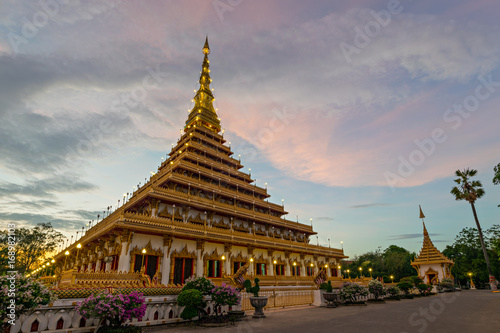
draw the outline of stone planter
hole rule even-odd
[[[260,296],[256,297],[254,296],[250,296],[252,297],[249,297],[251,305],[255,308],[255,312],[254,313],[253,318],[265,318],[264,311],[263,313],[263,308],[267,305],[268,297],[264,296]]]
[[[327,292],[323,293],[323,295],[324,299],[327,301],[327,308],[336,308],[335,302],[337,299],[337,294],[332,292],[330,293]]]

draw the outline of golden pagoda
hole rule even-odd
[[[194,97],[194,106],[190,112],[181,137],[158,169],[142,187],[138,187],[122,205],[86,232],[83,237],[56,256],[59,272],[59,287],[111,286],[158,286],[181,285],[192,275],[208,277],[216,283],[233,282],[236,273],[249,277],[258,275],[262,285],[312,285],[314,278],[320,271],[330,279],[341,279],[338,266],[344,255],[343,250],[309,244],[310,237],[316,234],[311,226],[285,219],[285,206],[269,202],[267,189],[257,186],[250,174],[240,171],[243,167],[240,160],[232,157],[233,153],[224,138],[219,118],[213,104],[214,98],[210,85],[211,81],[208,56],[210,52],[208,37],[202,50],[204,55],[198,89]]]
[[[441,253],[434,245],[431,240],[427,231],[424,220],[425,216],[422,211],[419,205],[420,213],[420,218],[422,219],[423,227],[423,235],[424,235],[422,248],[418,256],[410,263],[418,272],[424,283],[431,284],[436,284],[444,278],[454,278],[451,274],[451,268],[454,264],[454,262]]]

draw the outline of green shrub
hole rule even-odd
[[[421,295],[428,295],[430,292],[432,288],[432,286],[424,283],[421,283],[417,285],[417,289],[418,289]]]
[[[185,307],[180,315],[181,319],[189,320],[197,316],[206,306],[206,302],[203,301],[203,296],[200,290],[193,289],[182,290],[177,299],[179,305]]]
[[[408,295],[410,290],[411,289],[412,289],[414,285],[413,282],[408,281],[407,278],[405,278],[401,280],[397,285],[399,288],[399,289],[403,290],[406,295]]]
[[[324,290],[328,293],[334,292],[333,291],[333,286],[331,285],[331,281],[328,281],[328,283],[324,282],[320,285],[320,289],[323,290]]]
[[[401,292],[400,288],[399,288],[396,286],[391,286],[387,288],[387,292],[390,296],[394,298],[399,297],[399,296]]]
[[[448,278],[444,278],[440,283],[440,287],[445,288],[452,290],[454,289],[454,284],[453,280]]]

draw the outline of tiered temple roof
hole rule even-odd
[[[453,264],[455,263],[444,255],[435,247],[430,238],[427,230],[424,221],[422,221],[423,225],[423,235],[424,235],[422,248],[418,256],[414,260],[411,264],[412,266],[416,266],[424,264],[444,263]],[[425,217],[420,208],[420,218],[425,218]]]
[[[250,174],[240,171],[243,167],[240,160],[232,157],[233,153],[226,142],[214,104],[214,97],[212,91],[208,55],[210,51],[207,39],[203,48],[204,56],[198,89],[194,97],[194,106],[190,112],[180,139],[168,154],[167,158],[145,184],[137,188],[130,198],[114,211],[86,232],[79,242],[83,246],[81,251],[76,249],[76,243],[71,245],[56,256],[56,260],[65,263],[68,259],[64,254],[68,249],[70,262],[77,263],[84,255],[88,270],[92,260],[104,261],[112,256],[120,256],[120,267],[132,269],[133,262],[125,266],[122,261],[129,256],[129,246],[115,244],[132,244],[133,232],[154,236],[163,236],[164,254],[165,261],[171,250],[172,238],[196,241],[202,251],[204,242],[223,244],[228,250],[233,246],[246,247],[250,256],[254,249],[265,249],[272,258],[273,251],[282,251],[287,258],[292,253],[303,256],[322,257],[323,265],[345,258],[343,250],[309,244],[310,236],[316,235],[311,226],[283,218],[287,213],[282,205],[269,202],[268,189],[257,186]]]

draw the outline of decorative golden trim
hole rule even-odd
[[[218,254],[217,248],[211,253],[213,254],[205,254],[203,257],[203,259],[204,261],[209,260],[223,260],[221,259],[222,255],[220,254]]]
[[[248,260],[248,258],[242,256],[242,253],[241,250],[237,256],[231,256],[231,262],[247,262]]]
[[[269,264],[269,258],[264,259],[263,254],[261,254],[260,257],[254,259],[254,263],[260,263]]]
[[[146,255],[152,255],[159,256],[163,256],[163,252],[160,247],[160,249],[153,249],[151,245],[151,241],[149,241],[144,249],[146,249]],[[142,252],[143,248],[139,248],[136,246],[130,251],[130,255],[142,255]]]
[[[167,247],[166,257],[168,258],[170,254],[170,249],[171,251],[172,244],[174,237],[175,236],[169,235],[163,235],[163,244],[164,248],[166,245]]]
[[[204,251],[205,247],[205,242],[206,244],[205,240],[201,239],[196,239],[196,248],[197,250],[201,250],[200,256],[203,256]]]
[[[196,260],[197,256],[196,251],[188,252],[187,245],[185,245],[185,247],[179,252],[177,249],[172,252],[170,256],[171,258],[172,259],[177,257],[186,258],[195,258]]]

